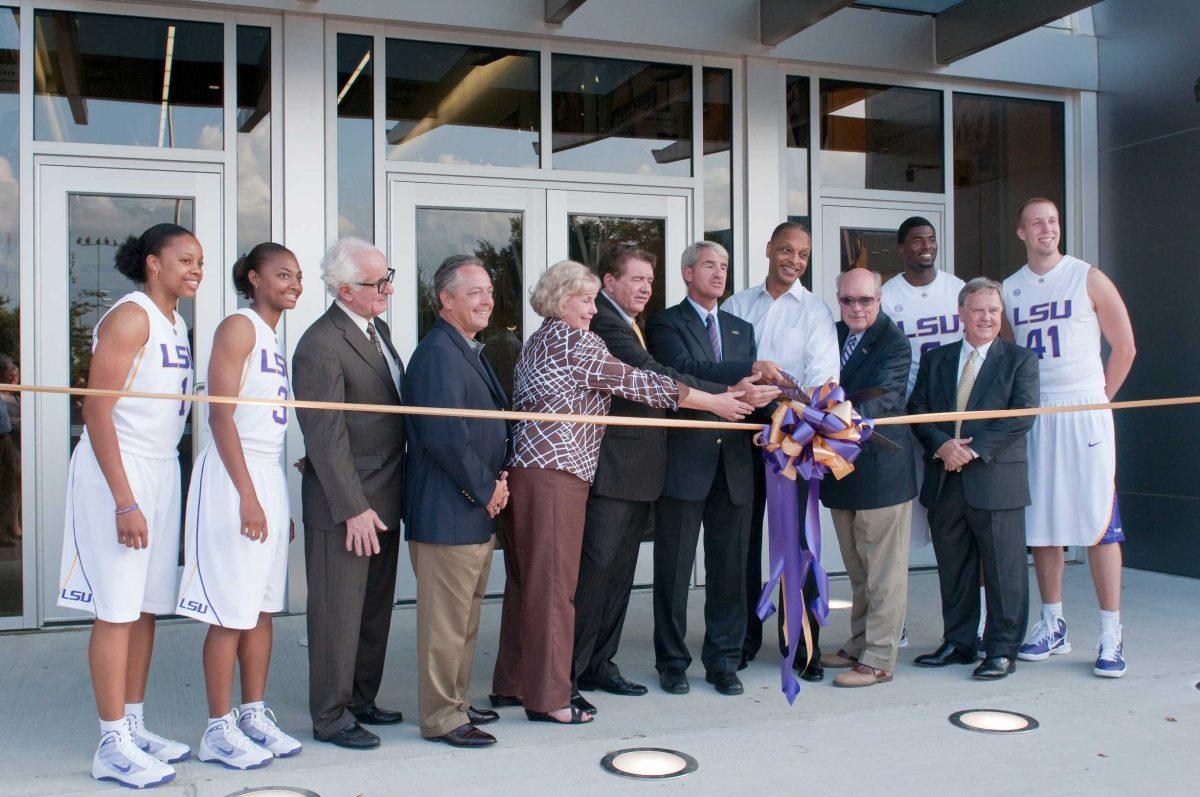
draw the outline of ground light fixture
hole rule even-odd
[[[852,608],[852,603],[850,600],[833,598],[828,601],[828,608],[831,610],[840,610]]]
[[[253,795],[253,797],[321,797],[318,794],[310,790],[291,787],[254,787],[240,790],[229,795],[226,797],[242,797],[245,795]]]
[[[608,772],[624,777],[641,780],[661,780],[684,776],[698,769],[698,763],[694,757],[682,752],[663,748],[641,747],[618,750],[610,752],[602,759],[601,766]]]
[[[949,721],[957,727],[971,731],[994,734],[1010,734],[1031,731],[1039,727],[1039,722],[1033,717],[1020,713],[996,709],[971,709],[957,712],[949,716]]]

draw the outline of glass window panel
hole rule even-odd
[[[69,384],[73,387],[86,387],[90,370],[92,334],[98,322],[112,305],[123,296],[140,287],[115,270],[114,257],[118,244],[131,235],[138,235],[154,224],[172,222],[192,230],[194,222],[194,199],[186,198],[68,194],[69,315]],[[192,463],[192,412],[189,415],[179,446],[183,485],[189,482]],[[73,451],[83,431],[82,397],[72,396],[70,400],[70,446]],[[189,328],[189,344],[195,351],[194,330],[195,322],[194,299],[181,299],[177,310]]]
[[[433,277],[442,260],[452,255],[471,254],[480,259],[492,275],[495,303],[489,326],[476,337],[485,345],[483,355],[495,371],[508,396],[512,395],[513,373],[523,342],[522,314],[524,303],[522,284],[523,254],[523,215],[521,211],[418,208],[416,214],[418,337],[423,337],[437,320],[436,301],[433,291]]]
[[[539,53],[481,46],[388,39],[386,57],[387,157],[393,160],[537,168],[539,164]]]
[[[904,262],[898,250],[895,229],[871,229],[842,227],[840,231],[840,270],[844,272],[854,268],[863,268],[878,272],[885,282],[893,276],[904,271]]]
[[[1055,201],[1062,212],[1065,200],[1064,105],[1060,102],[955,93],[953,99],[955,238],[955,273],[966,280],[981,275],[1000,280],[1014,273],[1025,261],[1024,247],[1014,233],[1017,211],[1025,200],[1038,195]],[[1064,248],[1068,224],[1062,224]]]
[[[265,27],[237,26],[236,116],[237,172],[237,252],[241,257],[258,243],[272,239],[271,220],[271,30]],[[238,295],[238,307],[249,307],[249,300]]]
[[[38,140],[87,143],[196,148],[218,150],[223,148],[223,28],[222,24],[44,10],[35,11],[35,69],[34,130]]]
[[[371,36],[339,34],[337,38],[337,155],[338,237],[355,236],[371,242],[374,238],[373,121],[373,75],[374,67],[373,40]]]
[[[20,307],[19,216],[19,12],[12,8],[0,8],[0,383],[20,384]],[[0,393],[0,412],[7,416],[6,433],[0,434],[0,616],[20,616],[23,610],[22,579],[23,555],[21,449],[21,403],[18,394]]]
[[[824,80],[820,83],[821,179],[823,185],[853,188],[944,193],[944,181],[942,92],[882,85]]]
[[[584,264],[598,275],[601,256],[610,246],[621,244],[633,244],[655,255],[657,260],[654,272],[654,283],[652,295],[641,316],[646,320],[665,307],[665,236],[666,220],[659,218],[642,218],[623,216],[610,216],[570,214],[567,221],[568,227],[568,258]]]
[[[810,220],[809,201],[809,188],[810,110],[810,79],[803,76],[788,76],[786,82],[785,159],[787,202],[787,215],[789,220],[801,222],[808,225]]]
[[[691,177],[692,105],[691,66],[554,54],[552,60],[553,167],[557,169],[663,175]]]
[[[729,288],[732,289],[734,243],[733,239],[732,184],[733,90],[732,70],[709,68],[703,70],[703,151],[704,239],[720,243],[730,254],[730,273]]]

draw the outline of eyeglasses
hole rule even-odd
[[[385,287],[393,282],[395,274],[395,268],[387,268],[386,276],[374,282],[356,282],[351,284],[363,287],[375,287],[377,292],[381,294],[385,292]]]
[[[838,300],[840,304],[849,307],[856,305],[860,307],[866,308],[871,306],[878,301],[879,297],[875,296],[863,296],[857,297],[843,296],[839,296]]]

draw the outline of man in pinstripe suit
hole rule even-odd
[[[402,415],[300,410],[296,413],[304,437],[306,452],[302,489],[308,604],[310,706],[314,738],[352,749],[378,748],[380,739],[359,724],[398,724],[403,715],[374,705],[381,681],[394,596],[401,517],[405,436]],[[321,277],[334,300],[325,314],[310,326],[297,345],[293,361],[293,387],[299,400],[399,405],[403,363],[391,343],[389,327],[377,317],[386,309],[394,273],[379,250],[358,239],[340,239],[321,260]]]

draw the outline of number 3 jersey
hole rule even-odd
[[[167,318],[145,293],[136,290],[118,300],[95,327],[91,349],[94,353],[105,320],[117,307],[132,302],[142,308],[148,317],[149,331],[147,341],[136,355],[122,389],[135,392],[187,394],[194,383],[193,363],[186,324],[177,312],[172,312],[173,320]],[[189,405],[184,401],[168,401],[163,399],[121,398],[113,405],[112,418],[121,451],[155,459],[178,459],[178,443],[183,435]],[[82,438],[90,441],[86,427]]]
[[[1034,351],[1039,357],[1041,394],[1046,395],[1095,391],[1105,389],[1105,379],[1101,355],[1101,333],[1098,319],[1087,292],[1087,278],[1091,265],[1068,255],[1044,275],[1039,276],[1026,265],[1003,282],[1006,312],[1017,343]]]
[[[958,340],[963,335],[957,309],[958,295],[964,284],[962,280],[951,274],[939,270],[931,284],[924,286],[915,286],[909,283],[901,273],[889,280],[882,288],[881,308],[909,338],[912,356],[906,394],[910,396],[915,385],[921,353]]]
[[[254,346],[244,366],[239,391],[239,397],[264,399],[275,398],[286,400],[290,398],[290,387],[286,360],[277,333],[252,309],[240,309],[233,315],[242,315],[250,320],[255,330]],[[234,423],[245,451],[259,456],[277,458],[282,454],[288,422],[288,408],[254,404],[240,404],[234,412]]]

